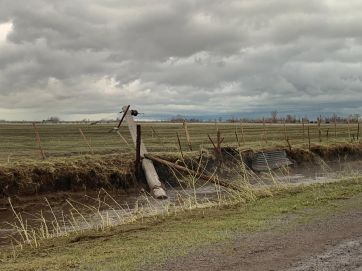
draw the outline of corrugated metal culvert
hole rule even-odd
[[[258,171],[264,171],[266,170],[279,168],[284,166],[288,166],[293,164],[288,158],[286,153],[285,150],[273,150],[275,151],[271,151],[259,152],[255,154],[252,160],[252,169]]]

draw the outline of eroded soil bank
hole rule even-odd
[[[107,155],[58,159],[46,161],[31,161],[0,165],[0,199],[12,196],[24,196],[39,195],[47,193],[66,191],[94,191],[100,188],[121,190],[126,192],[134,189],[147,188],[144,182],[135,181],[134,173],[133,156],[129,154],[125,155]],[[232,171],[239,168],[241,159],[249,169],[254,152],[259,152],[264,150],[237,149],[228,147],[222,149],[222,166],[211,150],[205,150],[201,152],[186,153],[183,163],[192,168],[202,168],[210,172],[217,170],[219,175],[227,179],[234,176]],[[344,144],[343,145],[315,146],[310,150],[294,148],[286,151],[290,159],[298,166],[314,166],[322,161],[348,161],[362,158],[362,144]],[[178,185],[177,179],[169,168],[156,163],[156,167],[161,179],[166,186]],[[158,154],[171,162],[180,162],[180,154],[176,153]]]

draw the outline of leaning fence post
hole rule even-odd
[[[32,124],[33,126],[36,137],[37,142],[39,150],[40,153],[43,160],[47,159],[46,158],[45,154],[42,148],[40,136],[36,125],[35,123]]]

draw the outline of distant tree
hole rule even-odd
[[[60,118],[56,116],[51,116],[53,117],[49,117],[47,120],[47,122],[55,123],[59,123],[60,122]]]
[[[289,114],[287,115],[286,116],[285,122],[288,123],[295,123],[296,121],[296,120],[295,116],[293,116]]]
[[[309,123],[309,118],[306,116],[305,115],[302,119],[302,122],[305,123]]]
[[[337,120],[338,118],[336,113],[335,112],[332,116],[332,120],[333,122],[337,122]]]
[[[277,116],[278,112],[276,111],[272,111],[271,114],[271,119],[272,123],[276,123],[277,121]]]

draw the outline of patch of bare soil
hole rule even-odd
[[[306,224],[293,225],[291,221],[283,221],[277,224],[273,229],[235,237],[233,241],[216,244],[175,260],[166,263],[160,270],[185,270],[189,271],[233,270],[284,270],[293,271],[316,270],[321,271],[328,270],[362,270],[362,206],[360,198],[355,207],[341,214],[337,214]]]
[[[344,241],[339,244],[334,246],[330,246],[326,251],[322,253],[304,260],[295,264],[294,268],[289,268],[288,271],[297,271],[312,270],[327,271],[350,270],[362,270],[362,238],[353,239]]]

